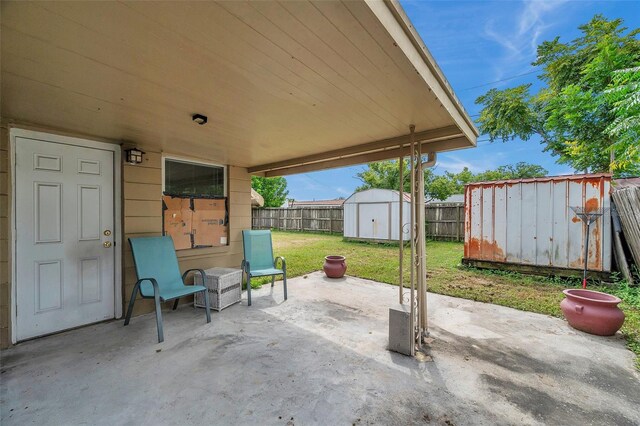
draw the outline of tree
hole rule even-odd
[[[493,181],[500,180],[523,179],[547,176],[548,171],[541,166],[527,163],[525,162],[519,162],[514,165],[507,165],[501,166],[494,170],[488,170],[472,176],[472,180],[469,182]]]
[[[466,167],[458,173],[446,172],[442,175],[436,175],[433,168],[424,169],[425,189],[425,198],[427,202],[434,200],[444,200],[454,194],[460,194],[464,192],[464,185],[472,182],[502,180],[541,177],[547,175],[547,170],[540,166],[524,162],[520,162],[513,165],[507,165],[501,166],[494,170],[487,170],[476,175]],[[397,161],[383,161],[369,164],[366,170],[357,174],[356,177],[364,183],[355,190],[360,191],[373,188],[377,188],[397,190],[399,182],[399,169]],[[404,163],[404,192],[410,192],[410,179],[408,162]]]
[[[613,107],[614,121],[606,128],[606,132],[613,138],[616,152],[623,154],[616,157],[613,166],[615,170],[619,169],[626,170],[634,174],[640,174],[640,67],[619,70],[614,72],[613,81],[610,87],[605,93],[607,99]]]
[[[399,186],[399,167],[398,162],[394,160],[369,163],[367,169],[356,174],[356,177],[364,183],[356,188],[356,192],[374,188],[398,190]],[[405,192],[411,192],[410,183],[410,174],[408,161],[404,161],[404,170],[403,174],[404,178],[404,182],[403,187]]]
[[[568,43],[561,43],[559,36],[538,46],[536,60],[532,65],[541,67],[542,71],[539,77],[545,85],[535,94],[530,93],[532,85],[528,84],[502,90],[492,89],[476,99],[476,103],[483,106],[478,120],[481,132],[487,134],[492,142],[496,140],[508,141],[517,138],[527,140],[536,135],[540,136],[545,150],[558,157],[558,162],[571,165],[574,169],[595,172],[604,172],[611,169],[618,175],[634,174],[637,170],[637,161],[632,165],[628,158],[635,152],[637,158],[637,139],[623,126],[614,131],[611,126],[620,110],[616,114],[614,94],[616,85],[614,79],[615,71],[640,65],[640,42],[637,38],[640,29],[629,31],[622,25],[622,19],[608,20],[601,15],[596,15],[590,22],[579,27],[582,33],[580,37]]]
[[[252,188],[264,198],[264,207],[281,207],[285,202],[289,192],[287,189],[287,180],[283,177],[272,177],[272,178],[252,176]]]
[[[356,177],[364,183],[356,188],[356,192],[368,189],[375,188],[398,190],[399,186],[399,168],[397,159],[388,161],[375,162],[368,164],[367,170],[357,173]],[[454,189],[450,181],[443,176],[436,176],[432,169],[424,169],[425,189],[425,196],[427,202],[435,199],[443,200],[454,193],[452,191]],[[410,177],[410,167],[408,161],[404,161],[403,184],[403,188],[405,192],[411,192]]]

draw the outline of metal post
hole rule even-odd
[[[399,234],[399,303],[403,305],[403,203],[404,199],[403,194],[403,179],[404,181],[403,171],[404,161],[402,156],[400,156],[398,161],[399,165]],[[402,149],[402,144],[400,148]]]
[[[584,290],[587,286],[587,276],[588,262],[589,240],[590,228],[591,222],[588,217],[587,220],[585,224],[586,226],[586,234],[585,251],[584,256],[585,258],[583,274],[583,280],[582,284]]]
[[[423,342],[423,337],[427,337],[427,306],[426,283],[426,247],[425,224],[425,195],[424,176],[422,158],[421,144],[418,144],[417,150],[419,166],[418,169],[418,189],[417,193],[418,213],[417,225],[419,225],[417,239],[417,244],[419,248],[418,258],[419,270],[418,286],[419,290],[419,323],[418,338],[420,348]]]
[[[410,289],[410,330],[413,340],[411,347],[411,356],[415,356],[415,317],[416,313],[415,296],[415,230],[416,226],[415,207],[416,200],[415,193],[415,167],[416,163],[415,154],[415,142],[414,137],[415,125],[411,124],[410,127],[410,155],[411,191],[411,225],[410,229],[411,249]]]

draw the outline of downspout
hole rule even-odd
[[[420,199],[420,215],[419,222],[420,226],[419,241],[419,246],[421,247],[420,260],[420,282],[423,286],[420,290],[420,296],[422,300],[419,313],[420,321],[421,336],[420,343],[422,343],[422,338],[428,337],[429,333],[428,329],[427,308],[427,281],[426,258],[426,234],[425,229],[426,225],[425,220],[425,204],[424,169],[432,167],[436,164],[437,157],[435,152],[428,153],[427,161],[420,163],[420,175],[422,176],[419,193]]]

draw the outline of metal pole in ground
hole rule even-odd
[[[424,168],[434,166],[436,162],[436,153],[429,153],[427,161],[423,163],[421,159],[420,170],[420,175],[422,178],[420,182],[419,195],[419,201],[421,206],[418,223],[420,227],[418,244],[421,248],[419,263],[421,267],[419,271],[420,275],[419,279],[421,284],[420,295],[422,302],[420,306],[420,334],[419,339],[422,344],[423,338],[428,336],[427,301],[427,281],[426,252],[425,205]],[[420,150],[420,158],[422,158],[422,153]]]
[[[398,159],[399,167],[399,205],[398,209],[399,219],[399,265],[399,303],[403,305],[403,198],[403,178],[404,180],[403,171],[404,161],[402,155]],[[399,148],[402,150],[402,143]]]
[[[411,124],[410,127],[410,154],[409,158],[411,167],[410,166],[411,180],[411,225],[410,230],[411,250],[410,286],[410,330],[412,338],[411,351],[411,356],[415,356],[415,319],[416,315],[415,292],[415,251],[416,247],[415,242],[416,220],[415,213],[415,204],[416,200],[415,193],[415,167],[416,163],[415,154],[415,142],[414,137],[415,125]]]
[[[423,339],[424,327],[426,323],[426,303],[425,280],[425,267],[424,263],[425,255],[425,237],[424,214],[425,208],[424,185],[424,177],[422,159],[421,143],[418,143],[416,147],[417,166],[416,175],[416,228],[417,226],[416,241],[417,250],[416,257],[416,268],[418,296],[418,321],[417,336],[418,346],[421,350]]]
[[[586,235],[585,252],[584,256],[585,258],[583,274],[583,280],[582,284],[584,290],[587,286],[587,275],[588,261],[589,239],[591,221],[590,221],[588,217],[586,223],[585,221],[586,229]]]

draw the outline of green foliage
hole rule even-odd
[[[541,166],[524,162],[519,162],[514,165],[507,165],[501,166],[494,170],[489,170],[477,174],[473,176],[472,181],[478,182],[485,181],[490,181],[516,179],[523,179],[541,177],[546,176],[548,172],[546,169]]]
[[[634,174],[640,174],[640,67],[635,67],[613,71],[613,81],[609,89],[604,92],[607,100],[613,107],[614,121],[607,126],[606,132],[614,141],[614,149],[618,154],[613,165],[614,170],[626,170]]]
[[[365,171],[357,173],[356,177],[364,183],[355,189],[359,191],[375,188],[397,190],[399,187],[399,166],[397,160],[385,161],[370,163]],[[424,169],[425,189],[425,195],[426,201],[436,200],[443,200],[455,193],[456,189],[455,185],[445,176],[437,176],[431,168]],[[403,188],[405,192],[411,192],[410,178],[410,167],[408,161],[404,161],[403,182]]]
[[[529,91],[531,85],[529,84],[507,89],[501,91],[494,88],[476,99],[476,104],[481,104],[485,106],[480,114],[479,120],[482,132],[488,134],[492,140],[499,139],[505,142],[516,138],[517,137],[523,140],[528,140],[537,130],[533,127],[538,123],[530,104],[531,98]]]
[[[494,170],[488,170],[475,174],[465,167],[460,173],[446,172],[442,175],[436,175],[433,169],[424,169],[425,183],[425,197],[427,201],[436,200],[444,200],[454,194],[463,194],[465,185],[472,182],[503,180],[539,177],[547,175],[547,170],[540,166],[523,162],[519,162],[514,165],[507,165],[501,166]],[[364,183],[356,189],[356,191],[377,188],[397,190],[399,182],[399,169],[397,161],[384,161],[369,164],[366,170],[355,175]],[[406,193],[410,191],[410,179],[408,162],[405,161],[404,182],[403,186]]]
[[[357,173],[356,177],[364,183],[355,189],[359,191],[375,188],[398,190],[399,186],[399,168],[398,161],[392,160],[369,163],[364,171]],[[411,192],[410,183],[410,174],[408,161],[404,161],[403,182],[403,187],[405,192]]]
[[[611,170],[618,176],[631,175],[639,172],[638,133],[638,87],[638,73],[632,70],[640,63],[640,42],[637,38],[640,29],[629,31],[622,25],[622,19],[609,20],[597,14],[590,22],[579,27],[583,35],[568,43],[561,43],[559,37],[538,46],[536,60],[532,65],[543,68],[539,78],[547,85],[534,95],[530,93],[531,85],[523,85],[503,90],[492,89],[476,99],[476,103],[483,106],[479,119],[480,130],[489,136],[491,141],[500,140],[504,142],[516,138],[527,140],[536,135],[541,137],[545,150],[558,157],[558,162],[568,164],[578,171],[603,172]]]
[[[281,207],[285,202],[289,192],[287,189],[287,180],[283,177],[275,177],[271,178],[252,176],[252,188],[264,198],[264,207]]]

